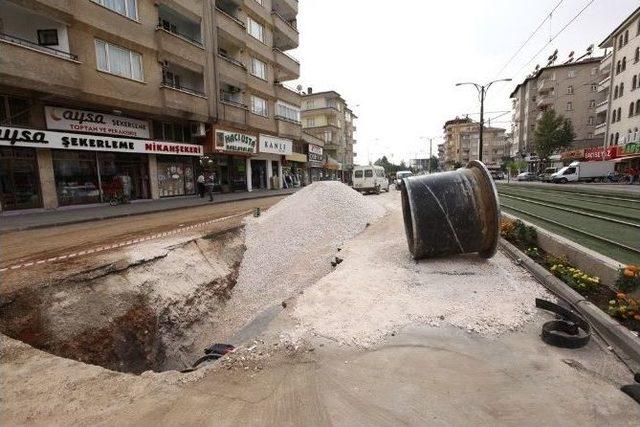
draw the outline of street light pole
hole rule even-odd
[[[482,162],[483,144],[483,139],[484,117],[484,103],[487,91],[493,83],[500,82],[507,82],[513,80],[510,78],[505,79],[501,79],[492,81],[484,85],[482,85],[472,82],[468,82],[456,83],[456,86],[467,85],[473,85],[478,91],[479,96],[480,100],[480,118],[479,141],[479,147],[478,160]]]

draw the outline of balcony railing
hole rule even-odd
[[[277,17],[290,27],[297,33],[298,33],[298,31],[294,21],[288,21],[277,12],[276,11],[272,11],[272,15],[276,16]]]
[[[243,63],[220,52],[218,52],[218,56],[227,61],[233,64],[246,70],[246,66]]]
[[[276,119],[288,122],[293,124],[300,125],[302,121],[293,119],[277,114],[273,116]]]
[[[239,25],[244,28],[246,28],[246,25],[240,20],[235,16],[229,13],[218,7],[216,7],[216,11],[228,17]]]
[[[220,95],[220,101],[237,107],[244,108],[248,108],[248,106],[239,101],[233,99],[233,94],[226,92],[221,92]]]
[[[280,50],[276,48],[273,48],[274,51],[283,55],[293,61],[297,64],[299,65],[300,63],[298,60],[289,54]]]
[[[181,32],[176,28],[167,26],[162,24],[162,22],[159,22],[156,28],[158,30],[162,30],[174,35],[187,41],[198,46],[202,47],[203,45],[202,41],[193,38]]]
[[[606,121],[595,125],[595,129],[597,129],[604,128],[606,125],[607,124]]]
[[[166,80],[162,81],[162,86],[165,87],[178,90],[189,94],[202,97],[206,97],[205,93],[201,91],[188,86],[186,86],[181,83],[177,83]]]
[[[19,45],[46,53],[55,56],[62,58],[76,61],[78,60],[78,56],[74,54],[46,46],[43,46],[31,41],[27,40],[4,33],[0,33],[0,39],[15,44]]]

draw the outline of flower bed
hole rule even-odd
[[[547,269],[556,277],[631,330],[640,332],[640,299],[633,297],[629,294],[640,287],[640,272],[637,266],[630,265],[620,269],[618,279],[613,288],[603,284],[598,277],[590,275],[580,269],[573,266],[564,258],[559,258],[545,252],[537,246],[537,233],[534,227],[528,226],[519,220],[513,220],[502,218],[500,228],[501,236],[524,252],[536,262]]]

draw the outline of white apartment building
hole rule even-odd
[[[601,65],[601,71],[607,76],[601,81],[602,91],[606,92],[607,98],[598,104],[598,127],[604,134],[608,145],[623,145],[640,142],[640,6],[612,32],[600,45],[601,48],[612,49],[611,53],[604,59]]]

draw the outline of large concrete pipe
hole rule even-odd
[[[496,187],[488,171],[482,162],[472,161],[465,167],[454,171],[404,178],[402,189],[402,205],[406,236],[411,254],[416,259],[477,252],[481,257],[490,258],[495,254],[499,233],[499,205]]]

